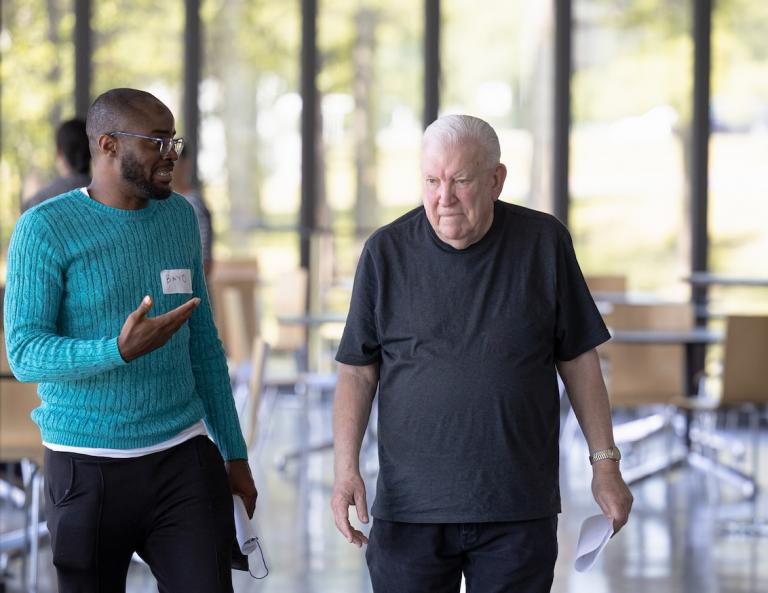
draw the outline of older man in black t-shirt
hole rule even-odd
[[[379,391],[379,476],[367,559],[375,592],[457,592],[464,572],[469,592],[549,592],[557,553],[559,404],[556,371],[560,372],[591,451],[594,497],[617,532],[627,521],[633,498],[621,477],[612,431],[610,410],[595,348],[610,337],[584,283],[567,229],[549,215],[498,201],[506,175],[496,134],[487,123],[474,117],[453,115],[438,119],[425,131],[423,153],[424,204],[374,233],[365,245],[358,267],[349,314],[337,357],[340,365],[334,412],[335,482],[332,504],[337,527],[350,542],[360,546],[369,540],[349,523],[348,506],[355,505],[359,520],[368,522],[365,488],[359,472],[359,450],[374,396]]]

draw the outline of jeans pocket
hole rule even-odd
[[[198,463],[200,467],[220,466],[224,468],[224,461],[216,445],[212,440],[205,436],[199,436],[194,438],[191,444],[195,447]]]
[[[45,476],[46,492],[49,504],[53,506],[59,506],[65,504],[71,497],[74,493],[75,473],[75,459],[65,453],[57,452],[46,450],[45,457],[44,472]]]
[[[55,567],[85,570],[95,566],[97,556],[96,551],[99,534],[102,494],[101,470],[98,464],[79,462],[72,458],[68,458],[70,472],[61,474],[68,477],[61,484],[51,483],[46,491],[50,504],[46,509],[48,529],[51,535],[52,560]],[[47,475],[55,474],[56,470],[50,472],[46,469]],[[63,494],[57,499],[56,494]]]

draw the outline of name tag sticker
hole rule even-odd
[[[192,275],[190,269],[172,269],[161,271],[161,281],[164,294],[192,294]]]

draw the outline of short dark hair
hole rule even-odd
[[[86,131],[86,124],[84,120],[77,118],[62,122],[56,130],[55,138],[56,146],[59,152],[66,161],[69,167],[75,172],[86,175],[89,173],[91,157],[88,138]]]
[[[88,110],[86,121],[86,129],[92,152],[95,153],[98,145],[98,138],[103,134],[124,128],[126,121],[142,115],[141,106],[151,102],[162,104],[154,95],[145,91],[129,88],[116,88],[105,92],[96,98]]]

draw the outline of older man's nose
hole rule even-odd
[[[455,199],[453,183],[449,182],[441,184],[439,191],[438,199],[439,203],[444,204],[449,204]]]

